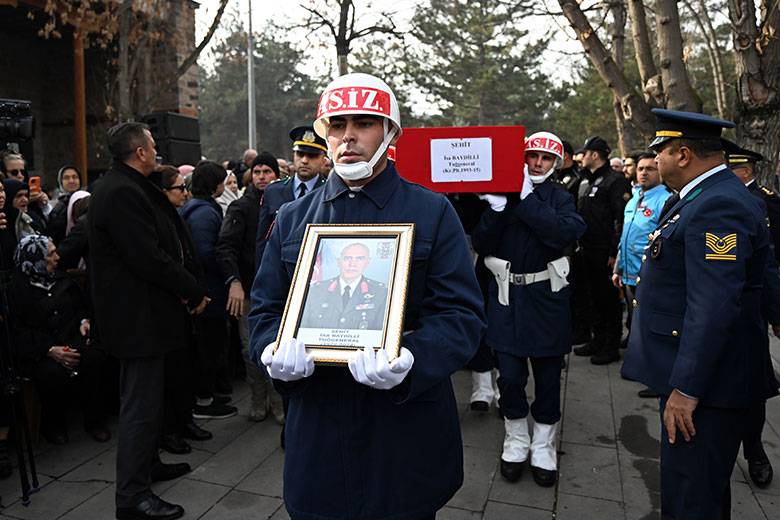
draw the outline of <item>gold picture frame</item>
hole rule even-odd
[[[399,355],[414,239],[414,224],[308,224],[301,247],[277,338],[277,346],[294,338],[302,340],[317,364],[346,364],[357,350],[370,346],[376,349],[385,349],[391,361]]]

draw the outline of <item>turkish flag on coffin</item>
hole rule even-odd
[[[406,179],[442,193],[493,193],[520,192],[523,181],[524,148],[525,129],[521,126],[503,126],[499,127],[462,127],[406,128],[396,144],[396,165],[400,175]]]

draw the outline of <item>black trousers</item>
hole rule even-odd
[[[227,361],[227,318],[197,317],[194,321],[195,335],[195,341],[197,352],[198,377],[195,392],[198,398],[208,398],[213,396],[220,367]]]
[[[581,249],[573,255],[570,276],[570,305],[572,320],[572,330],[574,336],[590,335],[592,328],[592,320],[590,303],[588,297],[588,290],[585,278],[587,273],[584,253]]]
[[[633,315],[633,306],[632,302],[635,297],[636,293],[636,285],[630,285],[626,284],[624,287],[624,297],[626,305],[627,314],[626,326],[630,334],[631,323]]]
[[[746,460],[754,460],[758,458],[762,458],[765,454],[762,442],[762,434],[766,417],[766,400],[761,400],[749,408],[746,421],[744,434],[742,439],[743,455]]]
[[[595,338],[600,344],[602,352],[617,351],[622,333],[622,312],[619,293],[618,289],[612,284],[611,277],[612,273],[608,265],[609,254],[607,249],[589,249],[583,251],[586,272],[583,281],[586,286],[587,297],[591,307],[592,327]]]
[[[164,384],[165,404],[164,412],[163,433],[168,434],[183,434],[185,425],[192,421],[192,410],[195,398],[194,389],[196,378],[194,367],[195,348],[185,348],[166,353],[164,360],[165,368]]]
[[[499,372],[497,383],[500,391],[499,406],[504,416],[508,419],[520,419],[528,416],[529,408],[525,387],[528,381],[529,372],[528,368],[529,360],[533,371],[535,387],[534,392],[535,398],[530,407],[530,412],[536,422],[544,424],[555,424],[561,419],[560,404],[560,376],[562,367],[563,356],[541,357],[519,357],[496,351],[496,362]]]
[[[150,492],[152,464],[157,457],[157,451],[163,415],[165,362],[163,356],[125,359],[120,360],[120,411],[118,428],[116,500],[116,507],[132,507],[144,496]]]
[[[478,349],[474,356],[465,367],[473,371],[482,373],[492,370],[495,366],[494,358],[491,349],[487,346],[484,341],[481,341]]]
[[[42,404],[42,428],[47,429],[64,429],[67,422],[66,413],[71,402],[76,401],[80,404],[83,412],[85,425],[90,426],[101,422],[105,411],[105,403],[103,399],[106,393],[102,387],[103,370],[107,357],[103,351],[90,348],[79,349],[81,356],[76,376],[70,377],[70,371],[51,358],[45,357],[37,362],[33,370],[33,379]]]
[[[678,431],[675,445],[670,444],[663,423],[663,413],[667,398],[662,398],[660,402],[661,424],[661,514],[663,520],[729,520],[731,511],[730,478],[744,433],[744,424],[748,413],[748,409],[718,409],[699,405],[692,416],[697,434],[687,443]]]

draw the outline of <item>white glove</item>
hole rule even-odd
[[[525,199],[529,195],[533,192],[533,183],[530,176],[527,165],[525,165],[524,172],[524,178],[520,196],[521,200]]]
[[[506,206],[507,202],[507,198],[503,195],[487,194],[482,194],[478,196],[479,199],[487,201],[493,211],[500,212],[504,210]]]
[[[307,377],[311,376],[314,370],[314,364],[313,357],[306,353],[304,342],[292,338],[274,352],[276,341],[266,346],[261,356],[261,361],[265,366],[267,371],[271,378],[287,382],[298,380]]]
[[[400,384],[404,379],[413,366],[414,358],[411,352],[407,349],[402,347],[398,357],[389,363],[386,351],[382,349],[375,352],[373,348],[367,347],[363,350],[358,352],[349,362],[349,369],[354,379],[359,383],[381,390],[388,390]]]

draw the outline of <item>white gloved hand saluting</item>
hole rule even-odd
[[[506,206],[507,202],[507,198],[503,195],[489,194],[483,194],[478,196],[479,199],[486,201],[490,204],[490,206],[493,211],[500,212],[504,210]]]
[[[311,376],[314,370],[314,364],[313,357],[306,353],[304,342],[293,338],[280,346],[274,353],[275,341],[266,346],[261,356],[261,360],[271,378],[287,382],[294,381]]]
[[[529,195],[533,192],[533,183],[531,179],[527,165],[525,165],[524,172],[523,186],[522,187],[520,197],[522,201]]]
[[[364,350],[360,350],[349,362],[348,367],[354,379],[359,383],[381,390],[388,390],[395,387],[401,383],[413,366],[414,358],[411,352],[407,349],[402,347],[398,357],[389,363],[386,351],[382,349],[375,352],[373,348],[367,346]]]

